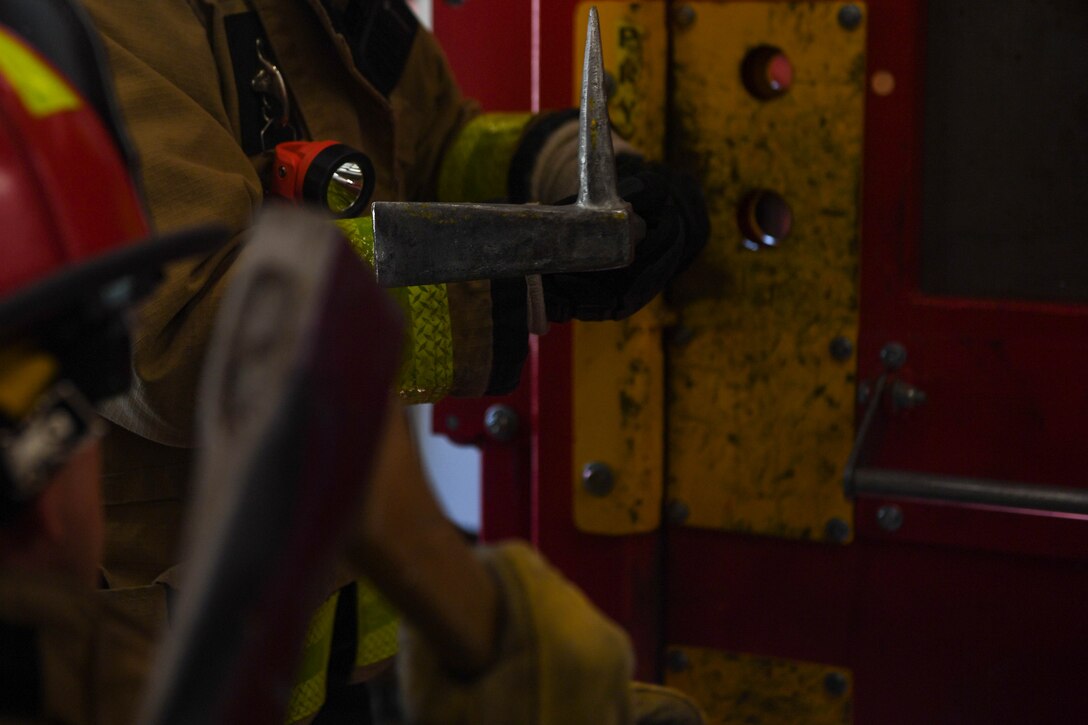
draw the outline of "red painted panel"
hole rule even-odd
[[[482,452],[480,539],[488,543],[513,538],[530,539],[530,522],[531,490],[530,479],[530,423],[529,386],[524,383],[509,396],[472,399],[448,399],[436,404],[433,417],[434,432],[446,435],[456,444],[477,446]],[[484,422],[487,409],[494,404],[510,406],[519,420],[516,436],[510,441],[497,441],[485,431]]]
[[[874,542],[906,542],[954,547],[971,550],[1088,561],[1088,516],[942,503],[929,501],[875,498],[858,499],[855,514],[856,533],[859,538]],[[887,532],[878,523],[877,514],[882,506],[897,506],[902,514],[902,525],[898,530]]]
[[[1081,373],[1088,354],[1088,306],[928,297],[918,293],[924,61],[924,3],[883,0],[870,3],[868,72],[887,70],[895,76],[895,90],[889,97],[868,93],[863,200],[860,357],[862,377],[876,375],[878,350],[889,340],[905,343],[910,358],[904,376],[928,393],[928,404],[891,422],[874,462],[881,466],[1068,486],[1088,486],[1080,461],[1085,438],[1084,413],[1088,398],[1088,378]]]
[[[459,84],[466,95],[479,101],[486,111],[528,111],[531,103],[532,7],[530,0],[471,0],[456,4],[441,0],[435,0],[433,8],[434,30],[447,54]]]
[[[1088,669],[1088,622],[1082,606],[1088,594],[1088,564],[1009,556],[924,545],[863,541],[844,547],[729,535],[697,530],[678,530],[669,533],[666,640],[673,645],[694,645],[847,666],[854,670],[854,714],[857,723],[1078,723],[1088,711],[1088,691],[1082,684]]]

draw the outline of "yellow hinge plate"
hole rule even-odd
[[[678,689],[693,697],[704,710],[710,723],[717,725],[848,725],[852,722],[853,698],[853,675],[847,668],[814,663],[689,647],[670,647],[668,653],[667,685]]]
[[[669,349],[668,496],[685,525],[793,538],[849,540],[853,506],[842,493],[842,473],[853,439],[857,322],[859,219],[865,74],[865,22],[850,30],[839,24],[840,3],[694,2],[675,7],[674,52],[673,129],[677,135],[677,160],[696,168],[702,177],[711,217],[713,235],[706,251],[673,288],[680,324]],[[792,230],[777,247],[753,251],[745,247],[737,219],[739,204],[748,193],[761,188],[779,193],[792,208]],[[740,68],[749,51],[765,44],[781,50],[793,65],[793,86],[782,97],[759,101],[743,85]],[[844,359],[835,359],[829,348],[837,337],[849,343]]]
[[[617,535],[651,531],[659,527],[664,484],[664,354],[660,334],[666,312],[660,303],[655,303],[624,322],[573,323],[573,417],[571,473],[576,527],[584,532]],[[585,30],[590,5],[598,7],[605,68],[614,81],[609,110],[614,130],[648,157],[660,160],[664,151],[667,47],[666,5],[660,2],[600,2],[579,4],[575,18],[575,89],[580,89]],[[603,464],[611,474],[611,485],[595,495],[583,485],[583,470],[591,463]]]

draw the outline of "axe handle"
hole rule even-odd
[[[373,477],[364,496],[361,519],[349,547],[349,560],[368,576],[414,627],[425,636],[451,671],[466,675],[478,673],[491,663],[497,651],[500,605],[496,581],[473,554],[462,533],[446,517],[435,498],[423,472],[401,405],[397,402],[391,408]]]

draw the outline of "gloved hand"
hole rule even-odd
[[[645,223],[645,236],[637,242],[634,262],[625,268],[597,272],[543,275],[543,290],[547,319],[551,322],[615,320],[623,319],[635,313],[665,288],[675,275],[686,268],[706,243],[709,235],[709,220],[701,190],[691,177],[674,172],[664,165],[644,162],[641,157],[625,154],[617,156],[618,187],[621,194],[631,205],[635,214]]]
[[[493,548],[480,548],[477,554],[495,578],[503,605],[502,627],[495,659],[487,670],[470,679],[447,671],[426,639],[408,627],[402,630],[401,654],[398,665],[405,719],[407,723],[497,725],[509,723],[530,723],[534,725],[629,725],[633,720],[633,695],[628,684],[634,661],[626,633],[601,613],[573,586],[525,544],[509,543]]]

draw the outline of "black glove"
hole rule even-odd
[[[544,275],[542,279],[547,317],[550,322],[566,322],[573,318],[585,321],[620,320],[634,314],[665,288],[675,275],[684,269],[705,245],[709,235],[709,220],[701,190],[695,180],[686,175],[676,173],[661,164],[648,163],[636,156],[622,155],[617,158],[618,188],[624,199],[631,204],[634,212],[645,224],[645,236],[637,242],[634,262],[626,268],[594,272]]]

